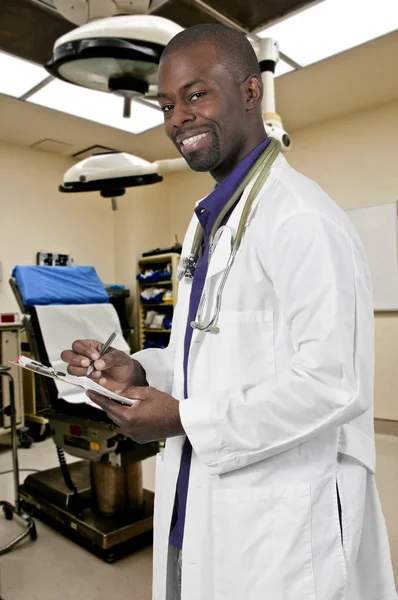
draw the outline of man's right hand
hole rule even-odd
[[[141,365],[124,352],[110,347],[101,358],[100,353],[102,346],[100,342],[93,340],[77,340],[72,345],[72,349],[63,351],[61,355],[62,360],[68,364],[68,373],[77,376],[85,376],[89,366],[94,360],[94,370],[90,375],[96,382],[110,390],[115,391],[120,391],[132,386],[148,386],[145,371]]]

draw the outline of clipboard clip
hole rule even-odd
[[[66,377],[66,373],[60,372],[61,371],[56,371],[51,367],[46,367],[46,366],[31,360],[28,363],[24,364],[25,368],[29,369],[40,374],[52,377]]]

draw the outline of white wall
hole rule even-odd
[[[332,198],[343,208],[394,201],[398,199],[397,152],[396,144],[398,128],[398,103],[394,103],[320,124],[306,129],[292,132],[292,148],[287,157],[291,165],[319,183]],[[382,419],[398,420],[398,373],[397,368],[398,346],[398,313],[381,314],[376,313],[375,322],[376,365],[375,386],[375,416]]]
[[[0,312],[17,311],[18,308],[8,282],[13,267],[17,264],[36,264],[36,252],[42,250],[71,253],[77,265],[95,265],[99,275],[104,282],[113,282],[115,277],[114,244],[114,214],[111,209],[109,200],[104,200],[97,194],[62,194],[58,192],[58,185],[62,182],[64,173],[71,165],[70,159],[27,148],[0,143],[0,259],[3,265],[3,280],[0,284]]]
[[[208,194],[214,186],[214,181],[210,175],[206,173],[196,173],[192,171],[183,171],[168,174],[165,179],[169,201],[170,209],[170,217],[171,235],[177,235],[180,242],[183,242],[186,229],[191,219],[196,202],[200,200]]]
[[[137,263],[143,252],[156,248],[170,246],[171,242],[170,229],[170,215],[167,191],[165,182],[148,186],[126,189],[126,195],[118,199],[118,209],[115,213],[115,276],[118,281],[124,283],[132,293],[129,303],[130,317],[136,328],[137,320],[136,284]],[[138,348],[138,336],[134,335],[130,343],[134,351]]]

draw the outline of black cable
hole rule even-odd
[[[62,474],[66,485],[70,491],[74,492],[74,494],[78,494],[77,488],[73,482],[69,471],[65,456],[64,450],[58,446],[56,446],[59,461]]]
[[[81,515],[83,510],[83,505],[78,490],[71,477],[68,466],[65,456],[64,451],[60,446],[56,446],[56,448],[59,460],[62,475],[65,483],[68,488],[73,494],[66,496],[66,509],[73,513],[77,515]]]
[[[31,469],[25,468],[27,469],[19,469],[19,472],[40,472],[40,470],[38,469]],[[1,472],[0,471],[0,476],[3,475],[13,473],[14,471],[13,469],[5,471]],[[1,597],[0,599],[1,600]]]

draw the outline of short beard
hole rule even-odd
[[[211,137],[211,142],[207,151],[206,152],[202,151],[194,152],[183,155],[190,168],[194,171],[199,172],[211,172],[221,163],[221,150],[218,136],[210,133]]]

